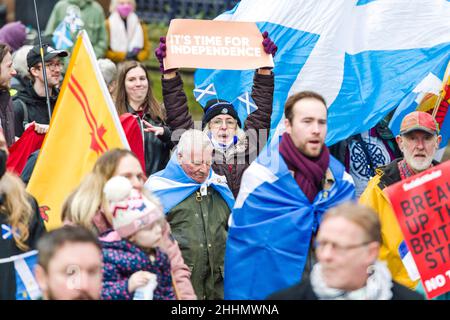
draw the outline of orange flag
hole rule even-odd
[[[47,229],[51,230],[61,225],[60,215],[62,203],[69,194],[92,168],[97,159],[106,151],[113,148],[130,148],[124,133],[116,110],[97,63],[95,54],[86,32],[82,31],[78,36],[72,55],[51,120],[49,130],[46,136],[27,189],[37,200],[40,206],[41,214],[45,221]]]

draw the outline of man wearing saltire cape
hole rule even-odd
[[[176,150],[165,169],[151,176],[146,183],[146,188],[150,189],[160,200],[164,208],[163,210],[171,227],[173,236],[177,240],[185,262],[191,269],[191,281],[198,299],[204,300],[223,299],[224,295],[223,284],[223,270],[228,218],[234,203],[234,197],[226,182],[226,178],[215,173],[211,167],[213,147],[207,135],[202,131],[191,129],[182,134]]]
[[[79,183],[86,173],[90,172],[98,157],[108,150],[114,148],[130,148],[127,141],[114,105],[98,66],[95,54],[86,32],[81,31],[76,42],[64,81],[51,120],[49,130],[46,136],[27,189],[37,199],[41,209],[41,215],[46,222],[47,230],[56,228],[61,225],[60,212],[62,203],[67,196]]]
[[[300,281],[301,277],[308,275],[314,261],[312,245],[324,212],[339,203],[356,198],[353,180],[344,170],[343,165],[330,155],[328,149],[324,144],[327,128],[327,110],[324,98],[315,92],[305,91],[293,95],[287,101],[285,107],[285,121],[286,131],[280,139],[275,138],[251,165],[244,174],[241,188],[231,215],[225,260],[225,299],[263,299],[272,293]]]

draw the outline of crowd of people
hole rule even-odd
[[[271,125],[275,74],[270,66],[255,69],[251,96],[258,108],[242,122],[234,104],[219,97],[206,102],[200,128],[194,124],[179,69],[164,69],[167,45],[163,36],[154,53],[160,64],[163,104],[154,97],[146,64],[150,51],[147,26],[137,17],[135,0],[112,0],[108,19],[99,4],[92,0],[59,0],[46,25],[42,57],[40,44],[26,44],[26,30],[20,22],[13,22],[0,29],[0,220],[2,231],[0,242],[0,299],[90,299],[121,300],[142,299],[144,290],[152,291],[147,299],[164,300],[276,299],[337,300],[379,300],[426,299],[418,277],[411,278],[411,259],[406,266],[399,252],[405,241],[391,205],[384,192],[385,188],[439,164],[434,158],[441,140],[438,124],[429,112],[415,111],[404,117],[398,136],[394,137],[385,118],[373,128],[329,147],[325,146],[328,124],[328,105],[320,92],[306,91],[294,93],[284,103],[285,133],[267,140]],[[62,227],[47,231],[36,199],[25,190],[40,148],[32,153],[22,171],[17,174],[6,170],[9,149],[30,130],[43,137],[47,133],[72,46],[61,46],[58,36],[63,27],[71,37],[81,29],[86,30],[93,45],[100,69],[132,149],[111,149],[99,156],[91,171],[66,198],[61,209]],[[35,252],[37,256],[36,266],[25,292],[18,289],[18,260]],[[267,32],[262,32],[261,42],[266,54],[276,56],[277,47]],[[140,128],[140,137],[127,135],[130,124]],[[139,139],[144,150],[133,150],[133,139]],[[438,298],[448,299],[449,292]]]

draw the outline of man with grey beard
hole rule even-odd
[[[414,275],[415,265],[407,259],[403,259],[408,250],[393,210],[387,196],[384,192],[385,188],[397,182],[412,176],[438,164],[433,158],[438,149],[442,138],[439,134],[439,127],[433,116],[425,112],[415,111],[405,116],[401,124],[400,133],[396,138],[399,147],[403,154],[403,158],[397,159],[385,166],[376,169],[376,174],[369,182],[365,190],[360,197],[360,203],[368,205],[376,211],[380,219],[383,239],[379,258],[386,261],[395,281],[412,289],[416,288],[418,280]]]

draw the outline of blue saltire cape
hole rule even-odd
[[[154,174],[149,178],[145,184],[145,187],[154,193],[160,200],[163,206],[164,213],[167,214],[170,210],[181,202],[194,192],[203,186],[211,186],[218,191],[231,210],[234,205],[234,197],[226,182],[226,177],[218,175],[211,168],[208,177],[205,182],[201,184],[195,181],[185,173],[178,162],[175,151],[165,169]]]
[[[278,151],[278,143],[271,143],[250,166],[244,174],[239,195],[231,215],[225,260],[225,299],[263,299],[274,292],[292,285],[300,281],[306,261],[312,233],[316,232],[325,211],[343,201],[356,199],[353,181],[338,161],[330,155],[329,167],[335,180],[331,188],[326,191],[319,191],[312,204],[299,187],[289,171],[285,162]]]

